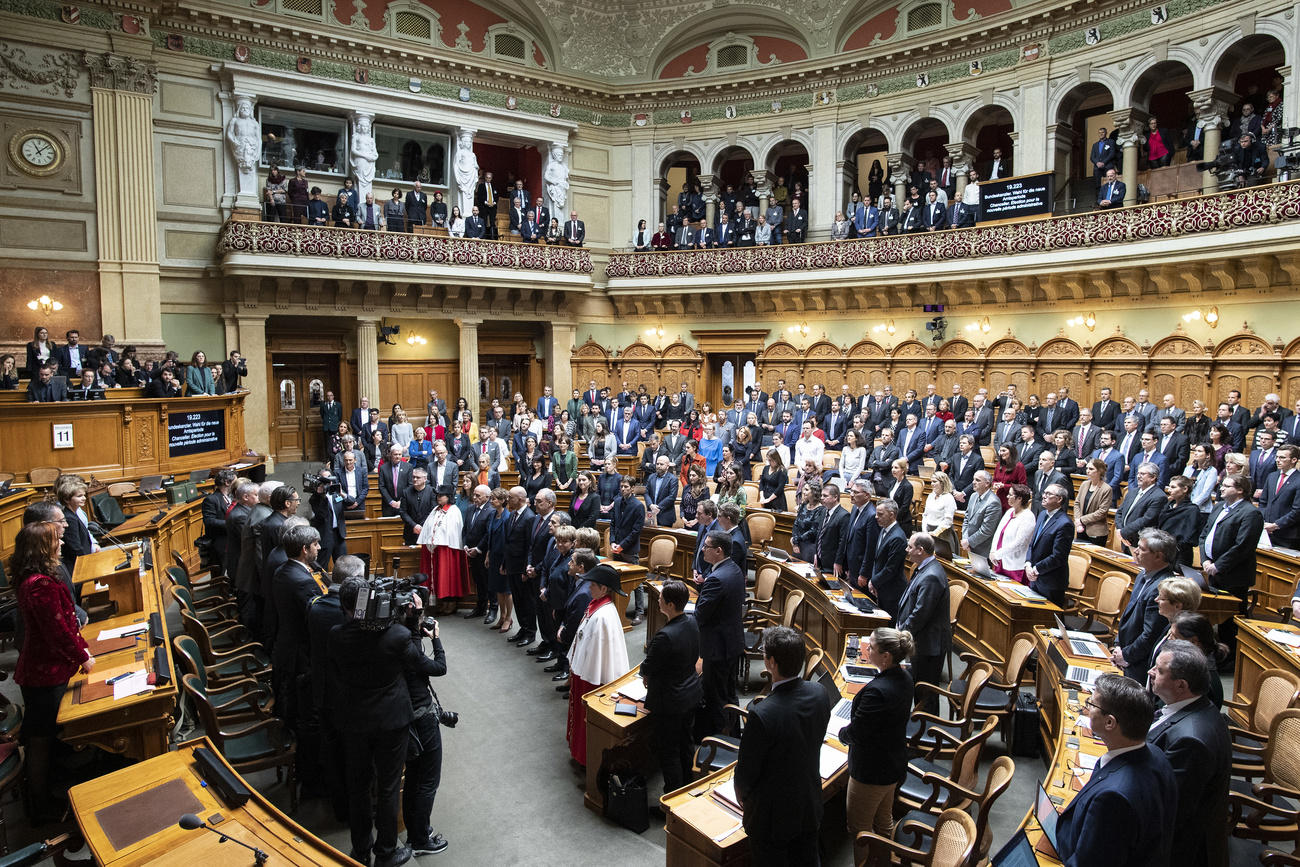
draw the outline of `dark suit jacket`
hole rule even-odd
[[[911,438],[911,443],[908,442],[908,429],[904,426],[897,431],[895,437],[900,453],[900,457],[906,458],[908,462],[908,473],[915,476],[918,472],[924,455],[924,447],[926,439],[919,423]]]
[[[1082,430],[1082,426],[1074,426],[1072,433],[1075,443],[1075,450],[1078,455],[1083,456],[1089,455],[1098,448],[1101,426],[1091,422],[1086,433]]]
[[[1243,594],[1255,583],[1257,547],[1264,523],[1263,515],[1254,505],[1243,500],[1238,502],[1216,528],[1215,523],[1226,504],[1221,503],[1211,512],[1202,531],[1200,542],[1203,562],[1212,561],[1216,566],[1217,574],[1209,578],[1213,587]],[[1205,542],[1213,527],[1212,556],[1206,555]]]
[[[507,517],[505,527],[504,550],[502,561],[503,572],[507,575],[521,575],[527,567],[533,527],[536,516],[530,507],[525,506],[520,513],[510,513]]]
[[[1226,720],[1208,697],[1202,696],[1151,727],[1147,737],[1149,744],[1163,751],[1171,766],[1177,791],[1177,807],[1170,863],[1182,867],[1221,867],[1228,863],[1227,840],[1229,830],[1226,823],[1231,746]]]
[[[887,531],[881,533],[877,545],[876,555],[872,567],[871,581],[874,585],[877,602],[893,617],[899,610],[899,604],[905,589],[904,564],[906,555],[907,538],[900,524],[897,523]]]
[[[1277,523],[1278,529],[1270,534],[1270,538],[1274,545],[1290,548],[1300,547],[1300,472],[1293,470],[1278,492],[1280,471],[1273,471],[1260,490],[1260,505],[1265,523]]]
[[[647,686],[646,708],[652,713],[681,714],[693,710],[703,699],[703,690],[701,681],[695,670],[696,660],[700,658],[700,628],[692,614],[681,614],[664,624],[649,641],[640,672]]]
[[[414,190],[407,192],[404,203],[408,221],[421,224],[427,222],[428,200],[427,194],[421,192],[417,194]]]
[[[1098,197],[1099,207],[1104,207],[1115,208],[1122,207],[1124,199],[1126,195],[1126,185],[1121,181],[1118,180],[1114,182],[1113,187],[1108,183],[1104,181],[1099,184],[1098,193]],[[1099,204],[1106,199],[1110,201],[1110,205],[1104,206]]]
[[[946,653],[951,643],[951,629],[949,613],[949,589],[945,571],[937,559],[932,559],[914,574],[900,601],[897,619],[897,628],[910,631],[915,641],[916,654],[926,656],[935,656]]]
[[[403,673],[403,661],[412,646],[409,630],[395,622],[382,632],[368,631],[352,621],[331,628],[328,644],[329,661],[338,686],[330,696],[334,723],[339,732],[367,734],[407,727],[413,719],[412,703]]]
[[[966,493],[968,497],[973,489],[973,479],[976,472],[985,469],[985,464],[981,453],[977,447],[970,452],[963,469],[961,464],[962,456],[960,451],[951,458],[949,473],[955,489]]]
[[[73,575],[75,563],[78,557],[92,553],[93,547],[91,535],[87,527],[73,511],[63,506],[63,513],[68,525],[64,533],[61,551],[62,561],[69,575]]]
[[[736,793],[744,809],[744,827],[753,841],[787,841],[817,830],[823,813],[823,802],[819,758],[831,708],[827,692],[819,685],[796,677],[778,684],[764,701],[752,705],[740,744],[734,779]]]
[[[848,512],[837,505],[833,510],[828,513],[824,522],[818,533],[816,561],[815,565],[823,571],[831,571],[837,557],[840,548],[842,535],[846,532],[848,524]]]
[[[320,590],[309,569],[297,560],[289,559],[277,569],[270,583],[271,596],[267,603],[274,607],[274,640],[272,652],[273,665],[281,677],[293,678],[309,669],[310,649],[307,628],[307,607],[312,598],[320,594]]]
[[[242,542],[242,531],[247,522],[251,508],[240,503],[236,503],[229,513],[226,519],[227,547],[223,562],[228,576],[232,582],[235,580],[240,559]],[[66,564],[66,551],[69,532],[65,532],[64,547]],[[69,531],[74,529],[72,523],[75,516],[69,520]],[[312,521],[313,527],[317,525],[315,514],[313,514]]]
[[[1031,585],[1032,589],[1061,606],[1065,604],[1065,590],[1068,583],[1068,557],[1075,534],[1072,519],[1067,509],[1063,505],[1051,518],[1045,510],[1038,517],[1035,530],[1037,541],[1031,543],[1028,560],[1038,571],[1038,575]]]
[[[1269,476],[1276,471],[1276,447],[1268,451],[1267,456],[1263,450],[1258,449],[1252,450],[1249,456],[1249,468],[1250,476],[1254,489],[1259,490],[1265,487]]]
[[[1115,430],[1121,407],[1119,402],[1110,399],[1103,408],[1101,400],[1093,403],[1092,408],[1092,415],[1093,423],[1103,429]]]
[[[1058,849],[1064,863],[1073,867],[1144,867],[1169,863],[1177,790],[1172,768],[1162,752],[1149,746],[1116,756],[1094,771],[1089,781],[1059,816],[1057,827]]]
[[[1187,465],[1190,451],[1190,447],[1186,437],[1182,433],[1175,432],[1170,437],[1169,442],[1162,454],[1165,459],[1165,471],[1161,482],[1167,484],[1168,478],[1175,474],[1180,474]],[[1158,453],[1163,440],[1163,434],[1157,434],[1157,449]]]
[[[398,465],[398,479],[395,487],[393,481],[393,467],[387,463],[377,468],[376,472],[381,501],[381,516],[386,517],[398,515],[398,510],[389,506],[389,502],[393,500],[400,500],[402,494],[410,484],[410,475],[413,467],[408,463],[404,462]]]
[[[926,228],[937,230],[949,228],[949,223],[947,214],[941,204],[937,202],[931,203],[927,201],[923,206],[923,221]]]
[[[588,527],[595,527],[599,518],[601,502],[598,494],[594,490],[582,501],[581,506],[575,508],[571,503],[570,510],[574,528]],[[576,495],[573,501],[576,502]]]
[[[853,699],[850,723],[840,730],[839,739],[849,745],[849,773],[856,781],[874,785],[900,784],[906,775],[907,761],[905,734],[913,703],[914,687],[910,674],[901,666],[895,665],[883,671],[862,688]]]
[[[1156,645],[1168,631],[1169,623],[1158,611],[1157,588],[1161,581],[1175,574],[1172,566],[1148,576],[1144,570],[1135,578],[1126,607],[1122,613],[1117,630],[1116,643],[1129,664],[1125,674],[1143,684],[1152,663],[1152,653]]]
[[[1162,487],[1166,484],[1171,473],[1171,469],[1164,457],[1158,450],[1152,452],[1148,458],[1140,449],[1131,455],[1128,462],[1130,467],[1128,478],[1129,486],[1137,486],[1137,469],[1142,463],[1149,462],[1155,464],[1160,470],[1158,485]],[[1177,470],[1181,472],[1182,466]]]
[[[1115,523],[1122,538],[1132,546],[1137,544],[1139,534],[1142,529],[1155,526],[1165,502],[1166,498],[1158,485],[1154,485],[1143,494],[1136,483],[1130,485],[1123,501],[1116,512]],[[1141,501],[1137,502],[1140,495]]]
[[[848,580],[856,584],[859,577],[870,578],[870,571],[877,547],[880,531],[873,504],[869,503],[864,507],[850,512],[842,529],[836,561],[841,567],[844,575]]]
[[[728,660],[738,658],[745,647],[742,623],[745,589],[744,575],[731,559],[721,561],[710,570],[701,587],[697,598],[695,614],[700,633],[701,657],[710,660]]]
[[[398,511],[403,523],[403,537],[405,544],[411,545],[416,543],[418,537],[414,529],[418,525],[422,526],[436,505],[436,494],[432,485],[426,484],[422,491],[418,491],[412,486],[405,489],[400,496],[401,505]]]
[[[208,540],[211,549],[223,563],[226,555],[227,539],[225,505],[220,491],[214,491],[204,497],[201,507],[204,530],[204,535]]]
[[[646,500],[647,504],[660,506],[656,518],[657,525],[663,527],[672,527],[676,520],[676,505],[678,489],[678,483],[677,476],[670,471],[660,478],[657,473],[651,474],[646,481]]]
[[[645,507],[643,502],[635,497],[626,497],[619,496],[615,501],[610,513],[611,519],[610,542],[622,546],[622,558],[629,562],[635,562],[639,552],[641,531],[645,522]]]

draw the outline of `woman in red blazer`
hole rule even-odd
[[[17,587],[17,597],[25,635],[15,671],[15,680],[21,687],[25,708],[22,736],[27,749],[26,760],[29,792],[36,821],[49,816],[50,765],[57,728],[56,722],[59,705],[70,678],[80,669],[88,673],[94,668],[94,660],[79,630],[73,602],[65,585],[58,577],[60,562],[60,528],[55,523],[42,522],[27,525],[18,532],[9,570]]]

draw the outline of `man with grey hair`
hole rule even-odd
[[[865,590],[869,583],[871,566],[878,542],[880,527],[876,520],[876,511],[871,502],[872,496],[871,484],[862,476],[850,483],[852,508],[840,540],[839,548],[834,565],[834,574],[849,581],[855,586]]]
[[[1072,519],[1064,507],[1067,497],[1066,488],[1059,484],[1049,484],[1044,491],[1042,498],[1043,511],[1038,514],[1026,564],[1026,575],[1031,581],[1031,589],[1061,606],[1065,606],[1065,592],[1068,581],[1068,558],[1074,538],[1074,527]]]
[[[896,628],[912,633],[915,644],[915,652],[912,658],[912,672],[917,685],[924,682],[936,687],[941,681],[943,661],[951,651],[951,629],[948,582],[944,568],[935,557],[934,539],[928,533],[913,533],[906,550],[908,560],[915,565],[913,575],[899,603]],[[918,690],[919,708],[936,716],[939,709],[939,695],[935,690]]]
[[[890,497],[876,503],[876,518],[880,530],[868,588],[881,608],[893,617],[897,616],[899,603],[905,589],[904,569],[907,553],[908,539],[897,520],[900,505]]]
[[[1169,629],[1169,622],[1158,610],[1158,587],[1161,581],[1178,574],[1176,570],[1178,543],[1176,538],[1167,531],[1152,527],[1141,530],[1134,552],[1134,559],[1140,570],[1134,580],[1126,606],[1117,625],[1115,645],[1111,652],[1112,662],[1129,676],[1140,682],[1144,682],[1145,674],[1151,666],[1153,650]]]
[[[494,595],[489,594],[487,572],[485,561],[488,544],[487,536],[490,525],[491,511],[487,504],[492,490],[486,485],[477,485],[471,493],[471,505],[465,517],[462,541],[467,553],[471,573],[476,589],[476,605],[472,611],[462,616],[466,619],[483,616],[485,625],[496,619],[498,611]]]
[[[272,652],[273,680],[276,713],[292,727],[297,723],[298,709],[297,678],[308,671],[310,662],[306,618],[308,604],[313,598],[326,592],[327,586],[322,576],[314,571],[317,556],[320,550],[320,535],[314,527],[296,525],[285,530],[281,537],[281,545],[288,559],[277,571],[271,580],[271,600],[276,612],[276,630]]]
[[[1116,510],[1115,525],[1121,537],[1128,546],[1136,546],[1140,532],[1147,528],[1155,526],[1166,501],[1156,483],[1160,474],[1160,467],[1154,463],[1144,462],[1138,465],[1136,469],[1137,486],[1131,485],[1121,504]]]
[[[1208,697],[1209,678],[1219,676],[1210,669],[1204,652],[1190,642],[1175,640],[1164,643],[1150,670],[1150,688],[1164,704],[1147,733],[1147,743],[1163,751],[1172,768],[1178,796],[1170,864],[1207,866],[1228,864],[1228,799],[1232,746],[1226,720]]]
[[[399,515],[402,494],[410,483],[410,475],[413,469],[412,465],[402,460],[405,451],[400,444],[393,444],[388,451],[388,460],[382,467],[377,468],[378,484],[380,494],[382,518]]]
[[[1001,503],[992,489],[993,479],[987,470],[981,469],[975,472],[972,483],[973,489],[966,503],[962,529],[961,550],[967,556],[973,558],[978,557],[983,559],[982,567],[987,568],[987,560],[991,550],[993,538],[1002,516]]]
[[[271,494],[284,483],[277,481],[265,481],[258,486],[257,503],[252,506],[247,519],[241,527],[239,560],[235,575],[235,586],[239,596],[239,619],[252,635],[260,637],[262,633],[261,568],[261,558],[259,554],[259,543],[258,526],[274,513],[271,503]]]
[[[226,570],[238,598],[242,599],[241,585],[239,569],[241,564],[243,532],[253,508],[258,505],[259,485],[247,479],[241,479],[236,482],[233,490],[234,503],[226,517],[227,541],[227,550],[225,558]]]

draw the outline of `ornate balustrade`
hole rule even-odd
[[[1300,181],[1247,188],[1195,198],[1164,201],[1134,207],[1009,224],[895,236],[791,245],[636,253],[613,253],[605,270],[608,279],[747,274],[935,262],[1085,248],[1263,225],[1300,219]]]
[[[280,223],[229,221],[223,226],[218,241],[218,254],[224,257],[233,254],[260,254],[280,256],[305,256],[449,266],[484,267],[586,275],[593,271],[590,251],[584,248],[445,237]]]

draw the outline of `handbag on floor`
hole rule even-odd
[[[638,833],[646,831],[649,825],[647,782],[642,775],[634,773],[626,775],[618,773],[610,773],[608,780],[608,791],[605,796],[604,815],[628,829]]]

